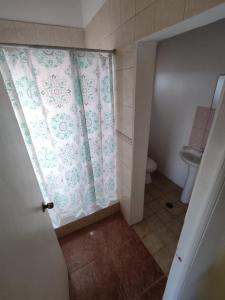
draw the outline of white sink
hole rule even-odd
[[[188,168],[188,172],[186,180],[181,196],[181,201],[184,203],[189,203],[194,185],[198,170],[198,168],[200,164],[202,156],[203,153],[197,150],[196,150],[189,146],[183,146],[182,149],[179,154],[180,154],[181,159],[187,164]]]
[[[189,146],[183,146],[182,150],[180,152],[180,156],[183,161],[188,164],[194,167],[198,167],[200,164],[202,156],[202,152],[196,150]]]

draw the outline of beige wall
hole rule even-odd
[[[133,138],[134,112],[134,102],[139,100],[134,98],[135,93],[136,55],[136,42],[141,39],[150,35],[167,27],[175,24],[193,16],[225,1],[223,0],[107,0],[100,10],[88,25],[85,30],[86,47],[92,48],[117,49],[115,73],[115,77],[117,82],[116,105],[117,109],[117,130],[119,131],[118,138],[118,163],[119,195],[121,199],[121,207],[126,208],[125,216],[132,215],[130,202],[132,175]],[[133,223],[133,221],[128,219],[129,223]]]
[[[84,47],[84,29],[80,28],[70,27],[57,26],[53,25],[48,25],[33,23],[12,21],[0,19],[0,43],[7,43],[30,44],[36,44],[53,46]]]

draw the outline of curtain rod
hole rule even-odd
[[[43,49],[44,48],[54,49],[69,50],[89,51],[92,52],[103,52],[115,54],[116,53],[116,49],[110,50],[99,49],[83,48],[71,47],[57,46],[39,45],[31,45],[25,44],[7,43],[0,43],[0,48],[1,46],[18,47],[30,47]]]

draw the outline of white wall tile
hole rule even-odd
[[[130,19],[131,18],[135,15],[135,0],[121,0],[121,23],[123,23]]]
[[[31,44],[35,44],[36,40],[36,29],[34,24],[32,23],[22,22],[18,22],[14,21],[14,26],[16,31],[17,39],[16,43],[20,43],[27,44],[25,43]]]
[[[132,107],[134,106],[135,80],[135,70],[134,68],[130,68],[128,69],[119,70],[116,72],[117,92],[117,101],[119,105],[123,105],[127,106]]]
[[[17,41],[17,33],[13,22],[12,21],[4,20],[0,20],[0,42],[5,43],[16,43]]]
[[[52,45],[52,46],[56,45],[55,35],[55,31],[53,26],[40,24],[35,24],[37,37],[37,43],[35,44],[46,45]]]
[[[116,124],[116,128],[121,132],[127,136],[131,138],[133,138],[133,108],[122,105],[117,105],[117,112],[116,119],[117,117]]]

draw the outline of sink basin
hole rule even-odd
[[[181,196],[181,201],[184,203],[189,203],[194,185],[198,170],[198,168],[200,164],[202,156],[202,152],[196,150],[189,146],[183,146],[182,149],[179,154],[180,154],[181,159],[188,165],[188,172],[186,180]]]
[[[198,167],[200,164],[202,156],[202,152],[199,151],[194,149],[193,148],[188,146],[184,146],[180,152],[180,156],[183,161],[188,164],[194,167]]]

